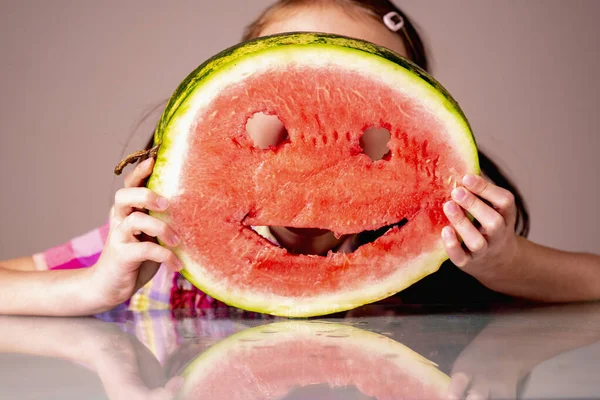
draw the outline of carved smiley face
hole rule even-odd
[[[343,235],[339,236],[329,230],[317,228],[300,228],[277,226],[258,226],[253,228],[256,232],[271,242],[277,243],[291,252],[297,254],[312,254],[321,255],[330,251],[353,252],[357,247],[371,242],[393,226],[383,227],[375,231],[369,231],[357,236]],[[261,113],[257,113],[248,120],[246,127],[248,133],[257,149],[276,151],[279,146],[283,145],[289,141],[289,135],[283,124],[277,116]],[[359,141],[364,153],[373,161],[380,160],[389,155],[387,144],[391,137],[388,129],[371,127],[365,130]]]
[[[436,87],[415,75],[414,66],[405,63],[403,69],[396,63],[350,51],[348,46],[333,45],[325,51],[312,45],[287,51],[276,48],[229,64],[181,101],[173,115],[162,127],[164,143],[149,186],[172,200],[168,213],[160,215],[178,231],[184,243],[175,251],[187,267],[184,273],[198,287],[233,305],[283,315],[306,315],[349,308],[385,297],[435,271],[446,256],[439,234],[446,221],[441,209],[458,177],[476,169],[468,155],[473,149],[469,129],[456,105]],[[250,227],[270,227],[276,236],[280,228],[303,237],[328,236],[336,240],[357,234],[365,242],[352,253],[331,253],[321,256],[273,245]]]

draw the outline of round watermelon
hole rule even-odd
[[[408,60],[382,47],[356,39],[315,33],[292,33],[256,39],[223,51],[193,71],[175,91],[158,125],[154,139],[159,148],[154,171],[147,184],[150,189],[171,200],[168,212],[152,214],[172,225],[183,241],[174,251],[184,264],[183,275],[202,291],[230,305],[243,309],[284,316],[315,316],[345,310],[388,297],[436,271],[447,256],[441,238],[441,229],[448,224],[441,207],[463,175],[479,173],[476,145],[468,123],[457,103],[439,83]],[[293,253],[257,234],[257,227],[282,227],[333,232],[336,237],[375,231],[377,238],[349,253],[335,252],[319,255]],[[257,146],[246,127],[257,114],[276,116],[286,131],[285,139],[272,146]],[[367,130],[388,130],[387,154],[376,161],[365,153],[360,141]]]
[[[185,380],[178,397],[185,400],[202,399],[255,399],[312,398],[373,398],[381,400],[420,399],[434,400],[444,398],[451,379],[438,369],[435,364],[403,345],[388,337],[343,324],[321,321],[288,321],[254,327],[235,334],[212,346],[189,364],[183,372]]]

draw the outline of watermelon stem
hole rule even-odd
[[[128,155],[118,163],[114,170],[115,175],[121,175],[122,172],[127,165],[135,163],[139,161],[143,161],[148,158],[152,157],[152,158],[156,159],[159,147],[161,143],[159,143],[150,149],[137,151]]]

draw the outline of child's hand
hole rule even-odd
[[[164,244],[174,247],[179,244],[179,239],[174,231],[164,222],[152,217],[146,213],[147,210],[164,211],[168,206],[168,201],[145,187],[141,187],[152,171],[155,162],[151,157],[140,164],[125,179],[125,188],[119,190],[115,196],[115,203],[111,210],[110,219],[110,231],[103,251],[98,261],[92,269],[91,277],[93,290],[97,291],[99,307],[104,310],[110,309],[126,301],[153,277],[162,263],[174,271],[180,271],[182,266],[172,251],[156,243],[157,236]]]
[[[514,198],[512,193],[489,182],[478,176],[467,175],[463,179],[464,187],[460,186],[452,191],[452,201],[447,202],[444,206],[444,211],[451,224],[442,230],[442,238],[451,261],[485,284],[501,278],[508,278],[514,273],[511,269],[516,256],[518,243],[514,228],[516,220],[516,208]],[[465,210],[475,218],[482,227],[477,228],[465,214]],[[462,239],[464,246],[460,244],[457,234]],[[491,206],[485,203],[482,199],[486,200]]]

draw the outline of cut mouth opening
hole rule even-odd
[[[349,234],[340,236],[329,230],[318,228],[306,228],[271,226],[258,226],[250,227],[245,225],[244,227],[251,230],[255,234],[268,241],[268,245],[274,245],[286,249],[290,254],[301,255],[326,256],[331,251],[335,253],[340,251],[340,245],[344,238],[353,238],[352,246],[344,248],[344,253],[353,253],[361,247],[374,242],[393,228],[402,228],[409,220],[404,218],[398,222],[392,224],[386,225],[374,230],[367,230],[359,232],[355,234]],[[336,239],[334,246],[330,246],[323,252],[314,251],[314,247],[301,245],[293,246],[287,246],[278,239],[276,243],[270,235],[274,236],[273,232],[282,228],[300,237],[305,242],[316,241],[327,237]]]

